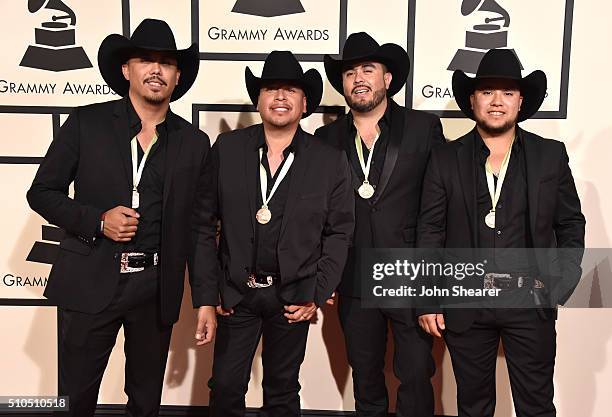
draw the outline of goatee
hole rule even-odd
[[[148,104],[155,105],[163,104],[166,99],[167,98],[160,94],[158,95],[148,95],[144,97],[145,100]]]

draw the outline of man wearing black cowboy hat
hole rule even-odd
[[[315,68],[304,72],[291,51],[272,51],[266,59],[260,79],[246,67],[245,76],[248,93],[263,123],[219,135],[212,149],[212,160],[216,167],[218,196],[217,215],[221,222],[219,253],[222,272],[220,287],[222,306],[218,308],[218,327],[211,381],[210,415],[216,417],[244,417],[245,399],[252,362],[259,340],[263,336],[263,415],[270,417],[296,417],[300,416],[299,371],[304,357],[310,320],[320,306],[325,304],[339,283],[354,226],[354,206],[349,167],[344,153],[300,128],[300,120],[315,111],[322,97],[322,80]]]
[[[339,289],[339,314],[345,337],[349,362],[352,367],[356,411],[358,416],[386,416],[388,411],[388,395],[385,384],[384,365],[388,324],[392,329],[395,349],[394,358],[394,371],[400,382],[397,398],[397,416],[432,416],[434,404],[431,380],[435,368],[431,356],[432,338],[420,330],[413,309],[378,309],[361,307],[361,286],[358,255],[361,248],[389,248],[414,247],[416,238],[415,233],[422,179],[431,148],[444,142],[440,120],[434,115],[401,107],[390,98],[404,86],[409,70],[409,59],[405,50],[398,45],[389,43],[381,46],[365,32],[351,34],[345,43],[341,60],[325,55],[325,69],[330,83],[345,99],[351,111],[334,122],[317,130],[316,134],[327,139],[345,151],[350,162],[356,203],[356,224],[353,243]]]
[[[195,81],[199,64],[197,44],[185,50],[177,50],[171,28],[163,21],[146,19],[136,28],[130,40],[114,33],[101,42],[98,58],[101,74],[110,87],[123,99],[75,108],[53,141],[27,195],[31,207],[50,222],[61,227],[66,233],[60,244],[60,253],[50,273],[45,296],[59,307],[59,394],[69,396],[69,416],[94,416],[100,383],[119,329],[123,325],[125,337],[125,391],[128,395],[127,416],[157,416],[172,326],[178,318],[182,298],[185,268],[189,261],[194,306],[200,307],[196,342],[203,345],[213,339],[216,324],[215,307],[218,303],[215,227],[207,202],[213,193],[206,161],[210,146],[208,137],[169,109],[169,103],[183,96]],[[68,197],[68,188],[74,182],[74,198]]]
[[[478,253],[494,253],[495,257],[479,287],[501,290],[501,297],[492,304],[483,304],[477,308],[448,308],[420,316],[418,321],[428,333],[444,337],[450,353],[457,385],[459,417],[493,416],[495,405],[495,370],[499,341],[503,343],[517,416],[554,416],[553,391],[553,374],[555,358],[555,323],[557,303],[562,304],[568,299],[580,276],[580,262],[584,245],[585,223],[564,144],[554,140],[547,140],[520,128],[517,124],[532,117],[542,104],[546,93],[546,75],[538,70],[523,78],[518,59],[511,50],[490,50],[482,59],[475,78],[470,78],[460,71],[453,73],[454,96],[462,112],[477,123],[475,128],[463,137],[433,151],[424,180],[422,202],[417,235],[419,247],[442,248],[479,248]],[[524,248],[575,248],[560,258],[562,272],[571,278],[569,286],[559,285],[547,277],[549,266],[542,262],[540,253]],[[525,252],[532,255],[516,255]],[[545,300],[547,292],[551,299]]]

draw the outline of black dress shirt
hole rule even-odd
[[[289,190],[289,186],[291,171],[291,167],[285,177],[280,183],[268,204],[268,208],[272,214],[271,219],[267,224],[256,223],[255,238],[254,270],[257,274],[266,275],[274,275],[280,272],[277,249],[284,212]],[[265,139],[264,129],[262,125],[257,142],[256,147],[263,150],[262,164],[265,169],[267,177],[267,186],[266,195],[268,196],[284,165],[290,153],[294,151],[294,157],[297,159],[299,143],[302,138],[302,130],[298,127],[291,143],[283,152],[283,160],[277,169],[274,176],[272,176],[267,156],[268,148]],[[263,206],[259,173],[259,151],[258,154],[257,171],[253,173],[257,179],[257,210]]]
[[[136,234],[126,246],[125,252],[139,252],[154,253],[160,251],[163,196],[165,170],[166,146],[168,138],[168,124],[164,121],[156,126],[158,138],[150,152],[144,167],[141,180],[137,188],[139,193],[139,206],[136,210],[140,215],[138,227]],[[142,129],[141,121],[129,99],[127,99],[129,127],[129,137],[125,139],[131,141]],[[144,155],[144,151],[138,142],[138,163],[140,163]],[[134,181],[130,177],[130,189]]]
[[[485,223],[485,217],[493,207],[487,184],[485,163],[491,153],[475,128],[476,141],[475,152],[477,175],[477,200],[478,214],[477,218],[479,247],[496,249],[489,252],[495,264],[490,266],[489,270],[496,269],[500,272],[527,272],[529,262],[525,251],[519,251],[518,248],[528,248],[532,246],[530,232],[527,187],[527,178],[525,165],[523,139],[519,134],[512,146],[512,150],[507,171],[495,212],[495,228],[489,228]],[[494,176],[494,184],[497,189],[497,176]],[[513,250],[507,251],[500,251],[509,248]]]
[[[383,168],[389,141],[391,122],[391,106],[389,102],[384,114],[378,123],[380,134],[374,146],[374,153],[371,164],[368,181],[375,189],[378,185]],[[369,201],[358,196],[357,194],[355,198],[356,202],[355,211],[356,221],[353,241],[355,247],[373,247],[373,234],[371,218],[372,211],[372,207]],[[365,177],[360,163],[358,157],[354,139],[357,132],[353,119],[352,113],[349,112],[347,119],[347,126],[349,141],[347,148],[347,153],[349,161],[358,176],[360,184],[363,182]],[[366,163],[370,152],[361,140],[364,160]]]

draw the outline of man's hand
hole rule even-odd
[[[196,341],[196,345],[200,346],[205,345],[213,341],[215,334],[217,325],[216,316],[216,308],[213,306],[201,306],[198,311],[198,318],[195,336]]]
[[[118,242],[128,242],[135,236],[137,229],[139,215],[140,214],[133,209],[122,206],[118,206],[105,212],[103,216],[104,220],[104,235],[111,240]]]
[[[335,303],[336,292],[333,292],[330,298],[326,300],[326,304],[329,305],[334,305]]]
[[[445,329],[445,323],[443,314],[425,314],[418,317],[419,324],[424,331],[431,335],[438,337],[442,337],[441,331]]]
[[[219,315],[224,316],[228,316],[234,313],[234,311],[231,307],[229,310],[226,310],[220,305],[216,307],[216,313]]]
[[[294,323],[302,321],[306,321],[310,320],[316,311],[317,307],[314,302],[311,302],[298,305],[290,305],[284,307],[286,312],[284,315],[288,319],[289,323]]]

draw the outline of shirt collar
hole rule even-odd
[[[297,154],[301,144],[303,131],[299,125],[298,126],[290,144],[284,149],[283,153],[285,157],[291,152]],[[263,128],[263,124],[261,124],[257,137],[255,149],[257,150],[263,148],[267,152],[267,144],[265,140],[265,133]]]
[[[390,127],[391,123],[392,108],[394,103],[391,98],[387,98],[387,106],[383,115],[378,122],[378,126],[382,128],[383,127]],[[347,120],[349,129],[355,129],[354,124],[354,119],[353,114],[350,109],[347,114]]]
[[[476,144],[475,149],[488,156],[490,152],[484,141],[476,128],[474,128],[473,132]],[[520,129],[517,125],[516,130],[516,136],[512,146],[513,146],[513,152],[520,152],[523,146],[523,136]]]
[[[141,131],[142,127],[141,121],[139,116],[133,106],[129,97],[128,96],[127,101],[128,124],[129,126],[130,140],[134,137]],[[166,117],[156,127],[157,132],[160,133],[168,128],[167,118],[171,115],[171,111],[169,108]]]

